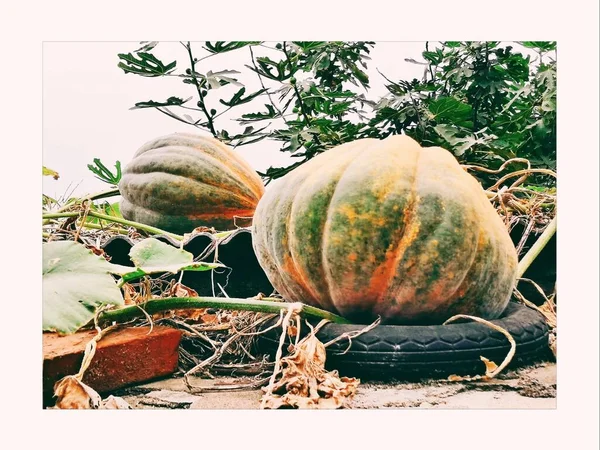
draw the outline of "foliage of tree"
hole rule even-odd
[[[377,99],[369,98],[369,78],[365,69],[375,42],[287,42],[269,43],[249,42],[206,42],[202,47],[203,57],[196,57],[198,49],[188,42],[182,43],[187,57],[182,61],[163,62],[153,52],[159,42],[145,42],[141,48],[129,53],[119,54],[119,66],[125,73],[148,77],[179,77],[183,83],[191,84],[191,96],[186,99],[174,96],[160,101],[150,100],[136,103],[134,108],[153,108],[168,116],[202,130],[235,147],[269,139],[281,142],[280,150],[299,160],[287,167],[271,167],[261,174],[267,182],[284,175],[316,155],[342,143],[366,137],[383,138],[393,134],[407,134],[427,146],[441,146],[453,152],[462,164],[476,164],[495,170],[511,157],[527,158],[533,167],[556,169],[556,42],[525,42],[510,44],[495,42],[453,42],[425,43],[420,61],[403,54],[398,57],[423,66],[423,78],[410,80],[387,80],[387,95]],[[216,70],[206,59],[229,51],[248,52],[248,64],[234,69]],[[227,130],[220,119],[222,115],[244,104],[256,105],[255,112],[239,114],[234,120],[245,127],[241,133]],[[259,78],[261,89],[249,93],[237,78],[241,71],[251,71]],[[233,96],[219,96],[219,87],[233,85],[237,88]],[[481,181],[489,185],[499,179],[497,174],[484,174]],[[554,183],[544,178],[532,178],[529,183]],[[268,51],[268,56],[258,55],[259,51]]]

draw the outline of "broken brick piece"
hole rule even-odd
[[[181,337],[181,331],[169,327],[155,326],[149,335],[149,327],[132,327],[115,330],[107,334],[98,342],[96,352],[82,380],[86,384],[98,392],[103,393],[137,383],[172,374],[178,367],[178,349]],[[43,333],[43,400],[45,406],[52,405],[53,387],[55,382],[67,375],[74,375],[79,371],[86,345],[98,333],[94,330],[87,330],[64,336],[53,333]]]

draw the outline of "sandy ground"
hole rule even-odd
[[[539,365],[508,372],[493,380],[472,382],[450,382],[443,380],[428,380],[418,383],[361,383],[354,398],[349,401],[347,407],[355,409],[406,408],[465,409],[556,409],[556,365],[552,363],[544,363]],[[115,394],[121,396],[135,409],[259,409],[262,393],[260,389],[240,390],[230,391],[229,387],[249,382],[241,378],[220,377],[213,379],[193,378],[194,394],[189,391],[182,378],[170,378],[129,388]]]

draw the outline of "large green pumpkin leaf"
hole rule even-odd
[[[55,331],[66,334],[73,333],[92,319],[98,307],[106,304],[123,305],[124,301],[121,292],[110,273],[112,265],[104,259],[95,255],[81,244],[71,241],[58,241],[43,244],[42,288],[43,296],[43,331]]]
[[[110,271],[121,276],[123,282],[127,282],[149,274],[166,272],[175,273],[182,271],[202,271],[211,270],[215,268],[226,267],[221,264],[214,263],[198,262],[193,262],[193,254],[182,249],[179,249],[153,238],[148,238],[134,245],[130,251],[129,255],[136,268],[124,266],[111,265]]]

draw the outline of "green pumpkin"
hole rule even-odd
[[[259,262],[273,285],[287,301],[307,303],[339,314],[359,323],[366,323],[381,315],[384,324],[437,324],[456,314],[469,314],[488,319],[497,318],[507,306],[515,281],[517,266],[517,254],[506,228],[477,181],[462,169],[452,154],[441,148],[424,148],[407,136],[393,136],[384,140],[364,139],[342,145],[319,155],[272,184],[259,202],[253,219],[253,246]]]
[[[264,192],[264,186],[259,176],[240,155],[216,139],[193,134],[177,133],[155,139],[147,143],[136,152],[131,162],[125,167],[119,186],[122,196],[121,211],[124,218],[163,229],[175,233],[189,232],[200,226],[214,227],[219,230],[233,229],[236,225],[245,224],[253,215],[258,201]]]

